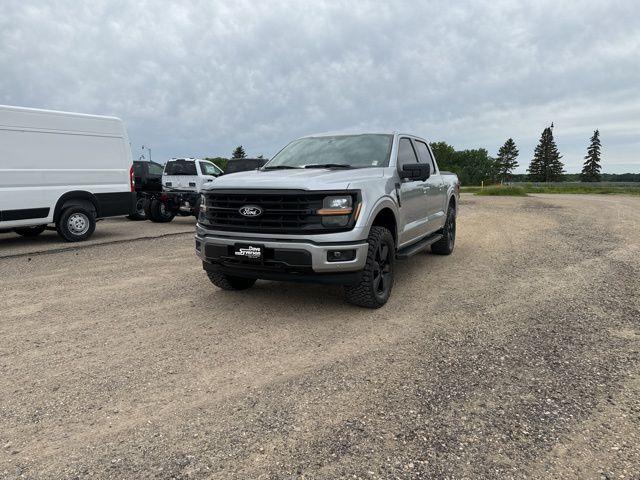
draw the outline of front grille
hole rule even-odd
[[[350,223],[345,227],[330,228],[322,226],[322,217],[314,213],[323,207],[323,200],[328,195],[335,195],[335,192],[269,191],[214,191],[206,192],[206,211],[201,214],[200,219],[201,226],[216,230],[261,233],[286,233],[290,234],[321,233],[349,230],[354,226]],[[259,206],[263,212],[259,217],[247,217],[240,214],[240,209],[244,206]]]

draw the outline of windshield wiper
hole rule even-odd
[[[350,165],[346,164],[324,163],[326,164],[315,164],[305,165],[304,168],[341,168],[348,169],[355,168]]]
[[[286,165],[274,165],[272,166],[266,166],[261,169],[266,170],[285,169],[297,169],[301,167],[297,167]]]

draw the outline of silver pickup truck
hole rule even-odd
[[[251,287],[257,279],[335,283],[343,285],[347,301],[364,307],[379,308],[387,302],[393,287],[395,260],[408,257],[429,247],[434,254],[449,255],[454,249],[459,195],[459,182],[456,175],[440,171],[428,143],[421,137],[394,133],[327,134],[304,137],[289,143],[263,167],[255,171],[221,176],[203,188],[196,234],[196,250],[211,281],[224,290],[239,290]]]

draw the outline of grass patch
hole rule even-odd
[[[462,192],[472,193],[485,196],[525,196],[529,193],[568,194],[623,194],[640,196],[640,185],[636,186],[622,185],[623,186],[607,185],[587,185],[576,183],[563,185],[557,183],[548,185],[534,184],[525,184],[504,186],[500,185],[487,186],[483,189],[480,187],[462,187]]]
[[[483,189],[478,189],[475,195],[488,196],[527,196],[527,193],[524,188],[520,187],[506,186],[490,186]]]

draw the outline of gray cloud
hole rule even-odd
[[[4,0],[0,5],[0,103],[117,115],[126,120],[135,154],[141,143],[150,144],[158,161],[176,155],[228,155],[235,144],[243,143],[250,154],[271,154],[292,138],[317,131],[383,127],[415,132],[433,140],[445,140],[459,148],[484,146],[494,153],[507,136],[513,136],[521,150],[521,162],[525,167],[542,129],[553,120],[557,140],[569,171],[579,170],[588,140],[595,127],[601,130],[606,171],[640,171],[640,55],[639,2],[630,1],[596,2],[507,1],[415,2],[280,1],[252,2],[79,1],[75,0],[40,1]]]

